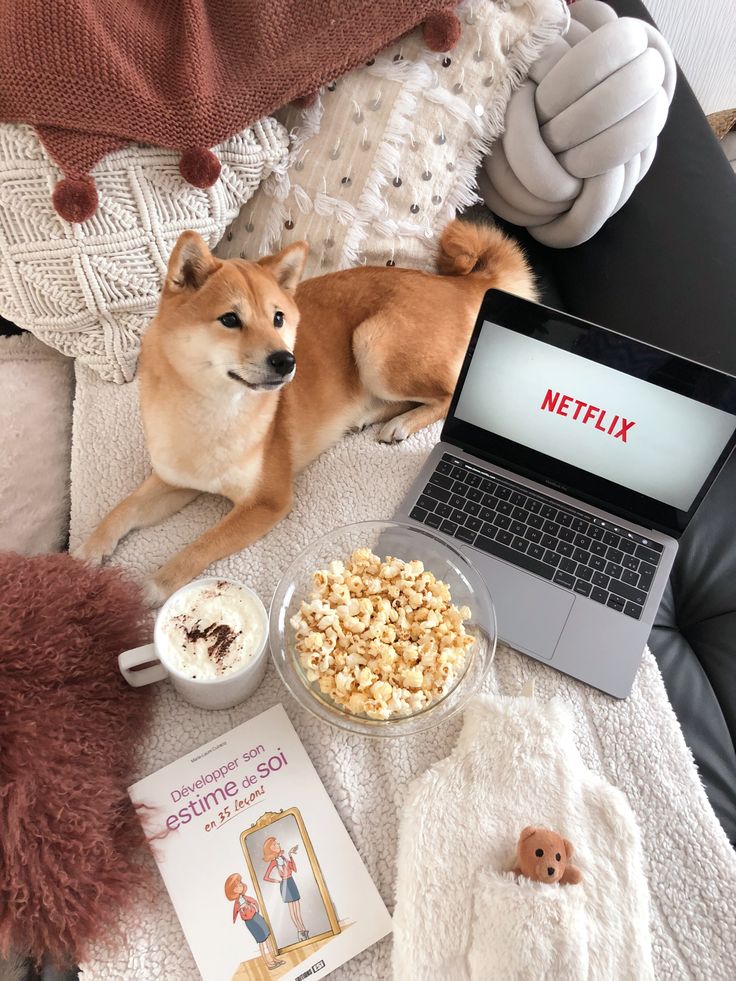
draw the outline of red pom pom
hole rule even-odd
[[[437,52],[444,52],[453,48],[459,40],[461,33],[461,24],[456,15],[450,11],[443,11],[430,15],[423,25],[423,34],[425,42],[430,50]]]
[[[64,178],[57,182],[52,193],[52,203],[58,214],[67,221],[77,223],[85,221],[95,213],[98,205],[98,197],[94,179],[90,176],[79,178]]]
[[[308,108],[316,102],[318,94],[317,90],[312,92],[307,93],[293,100],[293,104],[299,108]]]
[[[212,186],[220,176],[221,168],[221,163],[212,151],[203,147],[196,147],[185,150],[182,154],[179,163],[179,169],[182,176],[188,183],[199,188],[206,188]]]

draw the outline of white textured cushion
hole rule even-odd
[[[146,146],[132,146],[104,157],[93,172],[101,195],[98,211],[83,224],[69,224],[51,207],[51,190],[61,175],[29,126],[0,125],[0,314],[62,352],[90,364],[105,380],[129,381],[134,375],[141,333],[155,311],[169,254],[181,230],[196,228],[212,247],[266,175],[284,165],[288,151],[288,134],[277,121],[268,117],[214,149],[222,164],[221,177],[212,188],[196,189],[179,176],[177,152]]]
[[[571,8],[572,20],[566,38],[554,40],[531,70],[528,79],[509,102],[504,135],[486,161],[480,184],[485,201],[496,214],[514,223],[527,226],[531,235],[548,246],[562,248],[580,244],[594,235],[608,218],[622,207],[651,164],[675,88],[676,66],[667,43],[649,23],[633,18],[619,18],[608,5],[597,0],[578,0]]]
[[[362,263],[426,267],[431,265],[440,230],[458,211],[478,200],[475,189],[480,160],[501,130],[508,98],[547,43],[562,32],[566,12],[561,0],[531,0],[527,3],[494,3],[489,0],[467,0],[455,9],[463,28],[457,46],[446,54],[430,52],[418,30],[411,33],[367,64],[323,89],[316,104],[303,112],[291,107],[278,115],[294,133],[288,173],[282,184],[263,187],[243,210],[216,251],[219,255],[255,258],[299,239],[307,239],[312,247],[305,274],[309,277]]]

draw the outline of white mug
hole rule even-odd
[[[129,685],[139,687],[169,678],[177,692],[188,702],[197,707],[208,709],[223,709],[233,707],[252,695],[262,681],[268,663],[268,617],[262,601],[251,589],[241,583],[219,577],[212,577],[195,580],[174,593],[162,606],[156,618],[153,643],[122,652],[118,658],[119,669]],[[256,652],[239,668],[229,673],[211,678],[193,678],[185,675],[166,658],[167,645],[164,641],[162,632],[172,602],[190,591],[225,581],[248,593],[254,600],[262,621],[262,640]],[[150,661],[159,662],[138,670],[133,669]]]

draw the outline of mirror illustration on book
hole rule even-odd
[[[240,841],[257,899],[258,913],[269,933],[258,932],[260,939],[253,934],[267,963],[273,955],[338,936],[341,929],[316,855],[299,809],[293,807],[283,811],[266,813],[251,828],[240,835]],[[248,898],[244,888],[243,894],[247,903]]]

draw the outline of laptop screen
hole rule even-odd
[[[545,481],[615,510],[616,503],[632,516],[657,520],[657,505],[662,505],[657,522],[671,529],[682,528],[713,473],[730,448],[736,433],[736,380],[634,340],[513,297],[514,302],[545,314],[536,320],[526,308],[523,315],[509,321],[509,296],[496,311],[484,304],[448,419],[450,430],[457,421],[468,424],[468,432],[487,434],[495,450],[516,446],[532,453],[512,452],[507,463],[522,463],[522,470],[551,479]],[[544,466],[544,459],[559,462],[559,467]],[[482,448],[488,449],[488,440],[481,439]]]

